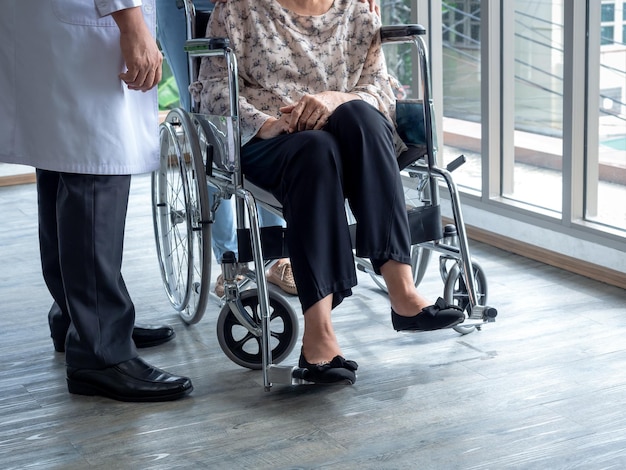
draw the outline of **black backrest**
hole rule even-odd
[[[206,35],[206,31],[207,25],[212,11],[204,11],[196,10],[196,23],[195,28],[196,34],[196,38],[204,38]]]

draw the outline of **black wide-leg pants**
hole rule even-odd
[[[337,108],[322,131],[308,131],[282,135],[269,140],[254,139],[243,147],[241,157],[243,172],[250,181],[271,192],[283,204],[283,214],[287,224],[286,239],[303,312],[323,298],[333,293],[333,308],[351,293],[351,289],[357,282],[351,242],[345,210],[346,197],[357,221],[356,248],[358,256],[370,258],[377,273],[383,263],[391,259],[410,264],[410,236],[403,190],[395,154],[392,125],[382,113],[360,99],[346,103]]]
[[[37,169],[37,179],[40,247],[43,276],[50,293],[62,312],[51,329],[62,330],[69,325],[66,341],[66,362],[69,367],[94,369],[107,367],[136,357],[137,353],[132,339],[135,311],[121,274],[123,243],[131,175],[89,175],[62,173]]]

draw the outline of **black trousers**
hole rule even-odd
[[[346,103],[337,108],[322,131],[308,131],[282,135],[269,140],[254,139],[243,147],[241,157],[243,172],[249,180],[272,193],[282,204],[287,227],[286,239],[302,309],[305,310],[329,294],[333,294],[333,307],[337,306],[351,291],[357,280],[345,207],[346,197],[357,222],[356,251],[359,256],[370,258],[377,272],[383,263],[391,259],[410,264],[410,237],[403,190],[395,154],[391,123],[377,110],[363,101],[355,100]]]
[[[136,357],[137,353],[132,339],[135,311],[121,274],[123,244],[130,180],[130,175],[89,175],[62,173],[37,169],[37,179],[40,247],[43,276],[49,291],[63,313],[50,328],[58,331],[69,327],[66,339],[66,364],[78,368],[104,368]]]

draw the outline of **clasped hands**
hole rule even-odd
[[[311,95],[305,95],[295,104],[284,106],[279,109],[282,115],[278,118],[272,117],[268,118],[256,134],[256,137],[263,139],[269,139],[285,133],[292,133],[307,130],[320,130],[325,126],[330,116],[335,110],[339,106],[344,103],[356,99],[360,99],[357,94],[329,91],[326,91]]]

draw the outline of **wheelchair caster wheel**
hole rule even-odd
[[[468,291],[458,263],[454,263],[448,272],[445,280],[444,293],[444,299],[449,303],[457,306],[463,309],[465,313],[469,315],[470,304]],[[477,298],[476,300],[478,304],[485,305],[487,301],[487,284],[486,277],[482,268],[478,263],[472,262]],[[470,333],[479,328],[475,326],[465,326],[461,324],[452,328],[457,332],[464,335]]]
[[[220,312],[217,324],[217,335],[220,346],[227,357],[240,366],[255,370],[262,369],[262,359],[261,338],[254,335],[246,328],[240,324],[238,320],[227,303]],[[271,351],[273,364],[278,364],[290,354],[298,339],[298,319],[288,300],[269,289]],[[241,304],[254,323],[261,326],[261,312],[257,289],[251,289],[240,293]]]

